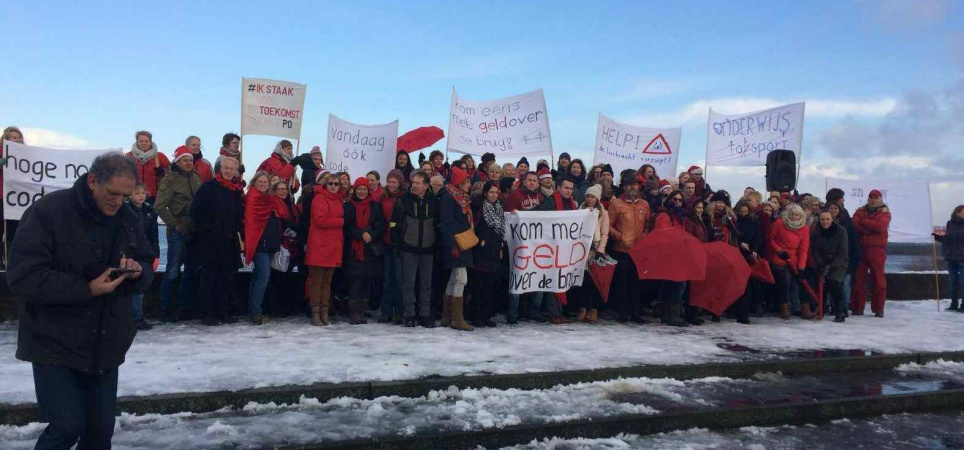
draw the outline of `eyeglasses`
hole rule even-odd
[[[328,187],[329,186],[340,186],[340,182],[334,181],[330,181],[326,183]]]

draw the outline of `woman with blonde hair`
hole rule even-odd
[[[810,247],[810,230],[806,224],[806,215],[799,205],[790,203],[781,214],[781,218],[771,225],[771,245],[772,251],[771,262],[780,304],[780,315],[782,319],[788,320],[790,316],[790,303],[793,298],[799,295],[798,285],[790,265],[796,268],[796,272],[803,272],[806,268]],[[812,318],[809,301],[801,301],[801,317],[805,319]]]

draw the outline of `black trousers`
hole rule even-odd
[[[841,281],[826,279],[824,283],[824,294],[826,299],[829,296],[830,303],[833,307],[834,314],[838,316],[843,315],[845,308],[845,301],[846,299],[843,292],[843,285]]]
[[[41,419],[49,423],[38,439],[35,449],[69,449],[77,442],[77,450],[98,449],[110,449],[116,416],[118,370],[114,369],[102,375],[88,375],[60,366],[34,363],[33,368],[35,388]]]
[[[469,276],[470,282],[469,284],[472,288],[472,309],[471,320],[478,321],[483,321],[491,319],[494,309],[495,297],[499,291],[499,287],[498,272],[490,272],[478,270],[471,270]]]
[[[593,309],[599,309],[602,304],[602,297],[591,276],[588,270],[584,272],[584,277],[582,285],[574,287],[569,291],[567,297],[572,308],[583,308],[588,310]]]
[[[634,317],[638,315],[639,302],[640,296],[640,285],[637,270],[634,262],[628,253],[614,252],[611,254],[617,261],[617,263],[610,288],[610,300],[619,312],[620,316],[625,317]]]
[[[206,264],[201,267],[200,286],[199,311],[202,318],[213,318],[224,319],[228,317],[228,301],[234,285],[234,279],[238,269],[219,264]]]

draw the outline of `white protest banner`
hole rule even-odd
[[[892,180],[849,180],[827,177],[825,189],[838,188],[844,191],[845,206],[852,216],[858,209],[866,204],[869,193],[875,189],[881,191],[883,203],[887,205],[891,215],[891,221],[888,233],[888,242],[897,243],[931,243],[933,230],[929,186],[927,182]]]
[[[564,292],[574,286],[581,286],[584,280],[585,270],[597,221],[597,211],[585,209],[573,211],[521,211],[515,214],[506,213],[505,239],[508,244],[510,263],[510,293],[517,294],[532,292]]]
[[[241,135],[262,135],[275,136],[298,140],[300,139],[307,85],[266,79],[248,78],[242,78],[242,112]]]
[[[676,177],[677,165],[682,128],[644,128],[617,122],[600,113],[599,116],[593,165],[608,164],[612,166],[614,173],[619,174],[622,170],[629,169],[637,170],[644,164],[653,165],[661,178]]]
[[[332,172],[346,172],[356,177],[365,175],[368,171],[375,170],[382,174],[386,173],[394,167],[398,134],[398,120],[382,125],[360,125],[343,120],[329,113],[327,145],[325,163],[325,168]]]
[[[736,166],[765,166],[767,155],[774,150],[791,150],[795,152],[798,163],[800,162],[805,103],[801,102],[760,111],[740,114],[720,114],[710,108],[708,122],[707,165]]]
[[[474,102],[461,99],[453,87],[450,112],[450,121],[447,142],[447,150],[461,153],[479,155],[489,152],[496,154],[497,158],[531,155],[551,155],[552,148],[544,95],[542,89],[511,97],[488,101]]]
[[[4,166],[3,187],[4,215],[7,220],[20,220],[23,213],[34,203],[45,195],[55,191],[70,188],[78,178],[87,173],[95,157],[106,152],[120,152],[122,149],[78,150],[61,150],[29,146],[5,140],[3,151],[7,159]]]

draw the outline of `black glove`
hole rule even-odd
[[[789,255],[786,251],[782,251],[778,253],[778,257],[784,260],[789,260],[790,256]]]
[[[158,177],[161,178],[164,176],[166,171],[164,171],[166,170],[162,167],[159,166],[154,168],[155,172]]]

